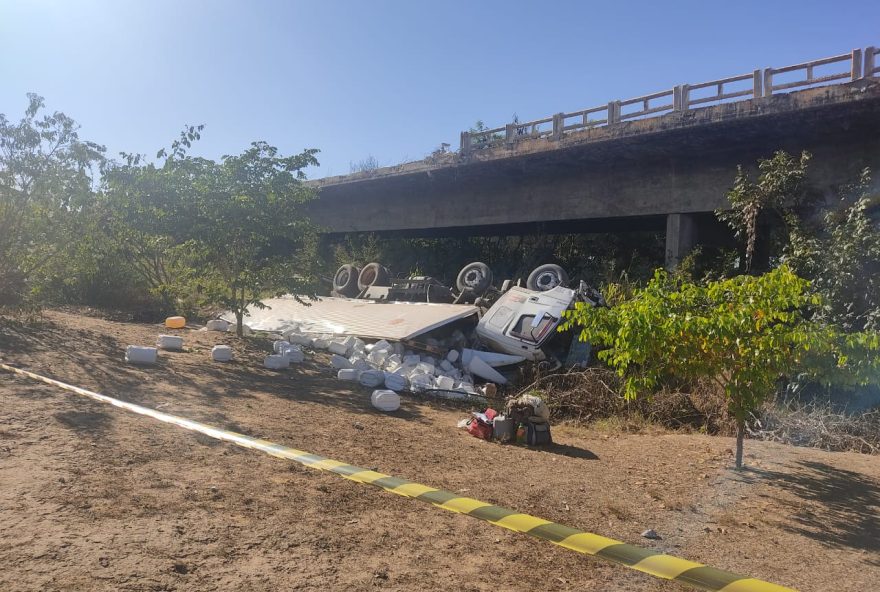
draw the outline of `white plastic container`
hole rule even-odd
[[[374,343],[371,351],[377,350],[390,351],[392,350],[392,345],[388,341],[384,340],[379,341]]]
[[[416,367],[415,372],[432,376],[435,374],[435,366],[432,364],[424,362],[420,362]]]
[[[264,362],[264,367],[271,369],[284,369],[288,368],[290,363],[290,359],[286,356],[278,355],[276,354],[265,357]]]
[[[423,392],[428,389],[433,387],[433,376],[421,373],[415,373],[409,376],[410,388],[412,392]]]
[[[446,358],[449,362],[454,363],[459,360],[460,355],[458,351],[456,350],[450,350],[447,355]]]
[[[372,405],[377,409],[384,412],[392,412],[398,410],[400,407],[400,398],[398,394],[390,390],[381,389],[373,391],[371,398]]]
[[[322,350],[326,350],[329,345],[329,341],[325,339],[321,338],[317,338],[312,341],[312,346],[316,349]]]
[[[343,356],[347,354],[349,350],[349,348],[345,343],[337,341],[333,341],[328,344],[328,349],[331,353]]]
[[[227,362],[232,360],[233,356],[233,351],[231,347],[224,345],[217,345],[212,348],[211,354],[214,361],[223,362]]]
[[[372,369],[370,370],[365,370],[360,374],[359,379],[360,384],[366,387],[374,388],[384,384],[385,378],[384,371]]]
[[[341,380],[352,381],[358,381],[361,371],[354,368],[340,368],[337,373],[337,378]]]
[[[125,361],[129,363],[144,364],[154,364],[157,362],[158,352],[157,348],[153,347],[135,346],[131,345],[126,348]]]
[[[371,364],[377,367],[382,367],[389,356],[389,350],[385,349],[379,349],[373,348],[368,355],[367,358]]]
[[[331,363],[332,367],[339,369],[348,369],[353,367],[353,364],[348,359],[341,355],[335,354],[331,356]]]
[[[385,372],[385,379],[384,383],[386,388],[395,391],[403,391],[407,389],[408,383],[404,376],[391,372]]]
[[[288,359],[289,363],[302,363],[305,359],[305,355],[300,349],[296,348],[288,348],[282,355]]]
[[[291,344],[295,344],[303,346],[311,346],[313,342],[313,339],[306,335],[293,333],[289,335],[288,334],[287,339]]]
[[[219,319],[208,320],[205,327],[207,331],[214,331],[225,332],[229,329],[229,324],[226,320]]]
[[[157,344],[158,349],[180,351],[183,347],[183,338],[178,336],[162,335],[158,335]]]
[[[283,355],[286,350],[290,348],[290,342],[285,340],[278,340],[273,342],[273,349],[276,354],[281,354]]]
[[[434,386],[438,389],[449,390],[453,389],[455,384],[454,380],[450,377],[442,375],[435,378],[434,382]]]

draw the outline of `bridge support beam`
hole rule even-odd
[[[680,262],[693,248],[696,242],[696,224],[695,217],[691,214],[674,213],[667,215],[666,224],[666,234],[665,265],[668,270],[672,270],[677,267]]]

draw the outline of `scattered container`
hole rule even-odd
[[[392,412],[398,410],[400,407],[400,398],[398,394],[390,390],[381,389],[379,390],[374,390],[371,396],[371,403],[378,410],[386,412]]]
[[[276,354],[265,357],[264,362],[264,367],[271,369],[284,369],[288,368],[290,363],[290,359],[286,356],[278,355]]]
[[[434,385],[437,389],[446,390],[450,390],[454,388],[455,383],[454,379],[448,376],[442,375],[435,378]]]
[[[341,380],[353,381],[357,381],[360,377],[361,371],[354,368],[340,368],[337,374],[337,378]]]
[[[163,335],[159,335],[157,341],[158,348],[165,350],[170,350],[179,351],[183,349],[183,338],[178,336]]]
[[[186,324],[186,319],[182,316],[174,316],[166,318],[165,323],[165,327],[175,329],[184,328]]]
[[[277,340],[273,342],[273,351],[277,354],[283,355],[286,350],[290,348],[291,344],[289,341],[283,340]]]
[[[385,378],[384,383],[386,388],[395,391],[401,391],[406,390],[408,384],[406,378],[402,375],[391,372],[385,372]]]
[[[349,369],[353,367],[353,365],[350,360],[341,355],[333,354],[331,357],[331,364],[334,368],[341,369]]]
[[[288,359],[289,363],[302,363],[305,359],[305,355],[300,349],[296,348],[287,348],[282,355]]]
[[[298,334],[294,333],[287,336],[288,341],[292,344],[295,344],[307,347],[313,345],[313,339],[306,335]]]
[[[135,346],[131,345],[126,348],[125,361],[129,363],[144,364],[154,364],[157,362],[158,352],[157,348],[153,347]]]
[[[223,362],[227,362],[232,360],[233,356],[233,352],[232,348],[226,345],[217,345],[212,348],[211,354],[214,361]]]
[[[384,384],[385,378],[385,373],[380,370],[371,369],[361,372],[359,379],[360,384],[370,388],[374,388]]]
[[[515,439],[515,427],[513,419],[500,415],[493,418],[493,437],[502,442],[509,442]]]
[[[433,388],[433,376],[417,372],[412,374],[409,379],[412,392],[423,392],[428,389]]]
[[[229,323],[227,321],[220,319],[212,319],[207,322],[205,327],[207,331],[215,331],[224,332],[228,331],[229,327]]]
[[[349,347],[345,343],[339,342],[334,341],[329,343],[327,348],[331,353],[343,356],[348,353]]]

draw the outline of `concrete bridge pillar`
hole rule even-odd
[[[672,270],[677,267],[681,260],[692,250],[696,243],[696,222],[693,214],[672,213],[667,215],[666,224],[666,234],[665,265],[668,270]]]

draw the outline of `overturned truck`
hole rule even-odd
[[[430,344],[454,332],[465,335],[467,348],[493,351],[553,365],[586,363],[589,350],[571,336],[557,332],[565,312],[577,302],[585,302],[593,306],[604,306],[601,294],[583,282],[572,289],[568,275],[559,265],[547,264],[537,267],[523,280],[506,279],[497,287],[492,269],[483,262],[473,262],[464,266],[458,274],[454,286],[447,286],[431,276],[393,276],[385,265],[373,262],[360,269],[351,263],[341,266],[333,276],[331,296],[306,307],[294,302],[266,301],[270,308],[255,314],[263,319],[254,319],[267,330],[273,328],[264,324],[268,317],[297,322],[304,331],[357,336],[362,338]]]

